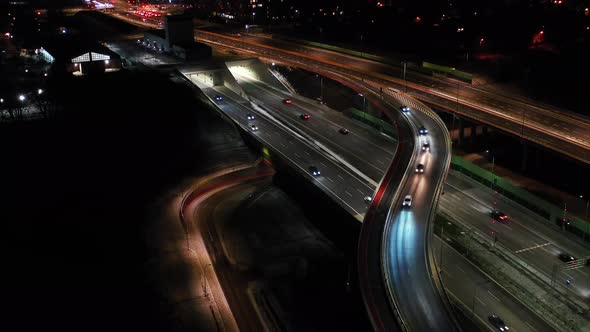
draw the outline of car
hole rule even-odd
[[[309,166],[309,168],[308,168],[310,173],[315,177],[320,176],[321,174],[317,167],[315,166]]]
[[[249,128],[253,131],[257,131],[258,129],[258,128],[255,124],[251,123],[247,125],[249,126]]]
[[[304,113],[302,114],[300,114],[300,118],[303,120],[307,120],[311,118],[311,115]]]
[[[424,173],[424,164],[418,164],[416,167],[415,172],[420,174]]]
[[[571,263],[576,261],[576,258],[567,253],[560,253],[558,256],[558,258],[562,261],[566,263]]]
[[[371,203],[373,198],[370,196],[365,196],[364,198],[364,202],[368,204]]]
[[[223,99],[223,97],[219,95],[215,95],[214,99],[216,100],[214,101],[222,101]]]
[[[412,204],[412,196],[410,195],[406,195],[403,201],[402,206],[403,207],[405,207],[410,208]]]
[[[422,148],[422,152],[429,152],[430,150],[430,145],[427,141],[426,143],[423,143]]]
[[[428,130],[423,126],[422,125],[419,129],[420,136],[421,135],[426,135],[428,134]]]
[[[508,220],[508,216],[502,212],[496,210],[492,210],[490,214],[493,219],[500,222],[507,222]]]
[[[320,97],[316,98],[316,100],[317,100],[319,104],[325,105],[327,103]]]
[[[285,99],[283,100],[283,104],[292,104],[292,100],[287,98],[288,99]]]
[[[247,115],[247,120],[251,121],[254,120],[255,120],[255,116],[249,113]]]
[[[509,331],[509,328],[499,316],[495,315],[490,315],[488,318],[489,321],[492,325],[493,326],[500,331]]]
[[[340,128],[339,130],[339,134],[340,133],[344,135],[346,135],[350,132],[345,128]]]
[[[410,108],[408,106],[402,105],[400,108],[400,110],[404,113],[408,113],[410,112]]]

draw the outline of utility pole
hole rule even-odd
[[[404,89],[407,94],[407,84],[406,75],[407,65],[407,61],[402,61],[403,67],[403,73],[404,85]]]

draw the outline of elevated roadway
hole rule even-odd
[[[395,68],[367,60],[319,49],[301,46],[266,38],[254,38],[246,36],[235,36],[200,30],[197,33],[197,40],[207,43],[239,49],[263,57],[271,57],[295,66],[304,66],[347,75],[356,79],[370,81],[382,87],[392,87],[399,90],[406,89],[413,97],[431,105],[453,112],[503,130],[554,150],[586,163],[590,163],[590,120],[578,115],[553,108],[534,105],[522,100],[494,94],[490,92],[458,83],[414,74],[409,76],[410,81],[405,81],[395,76]]]

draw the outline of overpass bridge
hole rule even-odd
[[[398,96],[380,95],[370,85],[360,84],[353,78],[333,77],[356,89],[361,90],[397,124],[398,140],[379,135],[367,139],[357,134],[366,130],[353,120],[345,118],[334,119],[321,112],[325,106],[292,94],[290,89],[257,58],[223,63],[215,68],[189,66],[179,69],[185,78],[197,86],[227,115],[244,131],[248,133],[302,174],[363,224],[358,251],[359,275],[365,304],[375,330],[380,331],[417,331],[428,330],[459,331],[430,249],[431,223],[450,162],[450,141],[444,123],[426,106],[416,103],[410,115],[399,111],[400,102]],[[406,194],[414,196],[414,207],[410,210],[401,209],[401,202]],[[429,169],[428,175],[420,176],[414,174],[415,163],[424,163]],[[427,126],[432,132],[427,138],[418,134],[420,126]],[[428,141],[434,152],[425,154],[421,153],[421,145]],[[367,157],[355,160],[347,151],[356,150]],[[298,115],[312,113],[312,108],[317,110],[311,120],[303,120]],[[376,157],[384,164],[379,168],[370,169]],[[346,127],[352,135],[344,137],[337,131]],[[286,97],[293,101],[289,104],[282,103]],[[314,169],[320,171],[321,175],[314,175]],[[373,201],[368,204],[368,196]]]

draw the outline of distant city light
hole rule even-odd
[[[38,95],[40,95],[44,92],[43,89],[38,89],[37,93],[38,91]]]
[[[21,102],[25,100],[26,99],[24,95],[21,94],[21,96],[20,94],[18,98],[20,102],[21,100]]]

